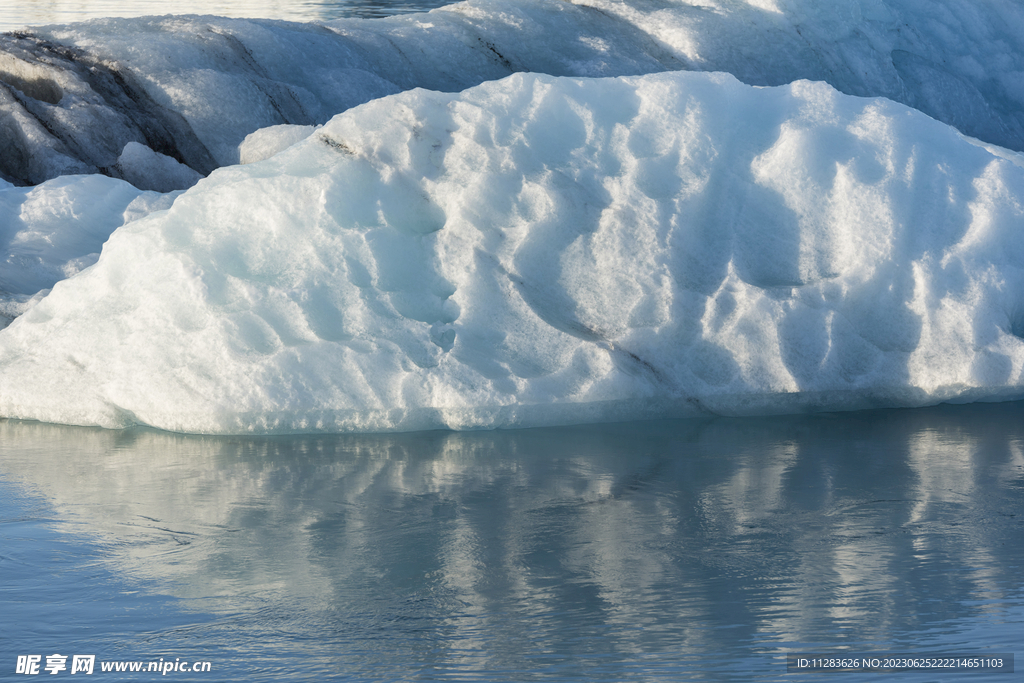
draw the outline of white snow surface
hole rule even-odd
[[[95,265],[62,282],[0,334],[0,415],[116,428],[137,423],[171,430],[212,433],[502,427],[707,413],[746,414],[1020,398],[1024,387],[1024,168],[909,107],[885,99],[850,97],[821,82],[800,81],[778,87],[751,87],[726,74],[674,73],[583,80],[521,73],[453,95],[416,89],[353,108],[297,144],[264,161],[215,171],[161,210],[116,229]]]
[[[472,0],[423,13],[378,20],[350,19],[314,24],[192,16],[102,20],[36,29],[31,36],[0,37],[0,131],[12,143],[0,160],[0,176],[31,184],[64,173],[117,172],[113,165],[126,144],[133,141],[175,158],[204,175],[217,166],[238,163],[238,148],[247,134],[271,125],[318,125],[347,108],[413,87],[453,92],[520,71],[562,76],[603,77],[675,70],[726,71],[753,85],[780,85],[803,79],[826,81],[843,93],[885,97],[908,104],[983,141],[1024,152],[1024,3],[1014,0],[647,0]]]

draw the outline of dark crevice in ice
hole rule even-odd
[[[63,89],[53,80],[45,78],[27,79],[6,71],[0,67],[0,81],[22,93],[27,97],[53,105],[59,104],[64,95]]]
[[[478,38],[481,44],[488,50],[496,56],[500,64],[511,72],[514,72],[518,71],[505,56],[500,53],[492,43]]]
[[[355,152],[347,143],[335,139],[325,134],[321,133],[317,138],[325,145],[339,152],[348,156],[354,156]]]

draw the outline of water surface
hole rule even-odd
[[[1024,403],[781,418],[655,422],[498,432],[243,438],[181,436],[152,431],[107,431],[0,420],[0,626],[0,666],[12,673],[16,654],[72,651],[96,654],[99,660],[177,658],[212,661],[214,676],[174,674],[176,680],[782,680],[787,652],[1014,652],[1024,625],[1021,572],[1024,557]],[[879,680],[877,675],[842,674],[842,681]],[[969,680],[1009,680],[1000,675],[970,675]]]

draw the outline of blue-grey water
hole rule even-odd
[[[241,438],[184,436],[152,431],[110,431],[0,420],[0,670],[13,677],[18,654],[95,654],[98,661],[210,661],[209,674],[169,673],[168,680],[266,681],[275,680],[428,681],[432,680],[771,681],[787,678],[785,657],[788,652],[1013,653],[1024,632],[1024,403],[1009,403],[780,418],[673,421],[493,432]],[[907,680],[1012,680],[1013,674],[903,674]],[[875,681],[879,674],[832,674],[826,680]],[[107,679],[156,680],[153,675],[104,673]]]

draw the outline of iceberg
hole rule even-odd
[[[698,414],[759,414],[1018,398],[1024,395],[1024,170],[1018,154],[975,140],[903,103],[844,94],[826,83],[801,80],[773,87],[752,86],[724,73],[673,71],[645,75],[587,78],[520,73],[452,93],[413,88],[348,109],[315,130],[275,132],[266,139],[304,138],[267,159],[217,169],[172,201],[113,230],[95,264],[62,281],[0,333],[0,414],[8,417],[111,427],[141,424],[168,430],[213,433],[492,428]]]

